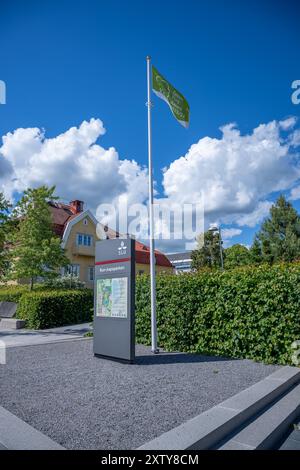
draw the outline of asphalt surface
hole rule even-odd
[[[247,360],[234,360],[176,353],[163,353],[159,355],[152,355],[148,347],[136,346],[137,358],[135,365],[124,364],[94,357],[92,351],[92,339],[12,348],[7,349],[7,365],[0,365],[0,405],[13,413],[63,446],[69,449],[133,449],[219,403],[262,379],[276,370],[277,366],[264,365]]]

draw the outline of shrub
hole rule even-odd
[[[84,288],[85,284],[77,277],[69,274],[68,275],[62,276],[47,280],[44,284],[45,288],[66,289],[80,289]]]
[[[0,301],[16,302],[17,304],[21,296],[26,292],[28,292],[28,287],[22,286],[1,286],[0,291]]]
[[[166,276],[157,276],[157,313],[158,337],[160,346],[170,351],[181,351],[250,359],[270,363],[291,364],[291,342],[300,339],[300,263],[270,266],[246,267],[222,272],[218,271]],[[137,277],[136,286],[136,341],[147,345],[151,343],[150,320],[150,279],[146,275]]]
[[[51,290],[47,291],[41,290],[28,292],[20,298],[17,314],[18,318],[26,320],[26,327],[36,329],[44,329],[85,322],[92,320],[93,291],[89,289],[83,289],[79,290]]]

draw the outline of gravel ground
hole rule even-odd
[[[173,353],[163,353],[154,357],[148,348],[141,346],[136,347],[137,360],[135,365],[123,364],[94,357],[92,353],[92,340],[85,339],[80,341],[12,348],[7,349],[7,364],[0,366],[0,405],[4,407],[54,440],[69,449],[133,449],[217,404],[271,374],[277,367],[253,362],[249,360],[238,360]]]

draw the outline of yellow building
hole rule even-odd
[[[66,250],[66,254],[71,263],[65,271],[79,277],[79,279],[85,283],[87,287],[93,287],[95,254],[95,242],[101,239],[118,237],[117,233],[106,227],[97,234],[97,226],[98,222],[90,210],[84,210],[84,205],[82,201],[74,200],[67,204],[56,202],[49,203],[52,216],[53,226],[54,231],[62,240],[62,247]],[[148,247],[140,242],[136,241],[136,274],[149,273],[150,269],[150,252]],[[166,256],[157,250],[155,250],[156,264],[156,272],[161,272],[172,273],[173,269],[172,265]]]

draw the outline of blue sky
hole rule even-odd
[[[0,137],[21,127],[45,129],[46,138],[53,138],[91,118],[100,118],[107,132],[98,141],[103,148],[115,147],[121,159],[135,160],[140,165],[147,165],[146,76],[146,55],[150,54],[155,65],[171,83],[183,93],[189,102],[191,110],[191,127],[187,131],[175,121],[165,103],[154,97],[153,122],[153,160],[158,191],[163,195],[163,175],[161,170],[188,152],[191,145],[206,137],[221,139],[220,126],[235,122],[243,135],[249,133],[260,124],[283,120],[291,116],[299,116],[300,107],[291,103],[291,83],[300,77],[299,46],[299,5],[291,1],[237,1],[157,0],[107,1],[33,1],[1,0],[0,35],[0,79],[7,83],[7,104],[0,107]],[[240,241],[249,245],[256,227],[243,226],[241,235],[231,239],[231,243]],[[272,192],[259,199],[273,201],[278,192]],[[293,202],[299,210],[300,206],[298,199]],[[235,222],[230,220],[228,227],[234,226]]]

